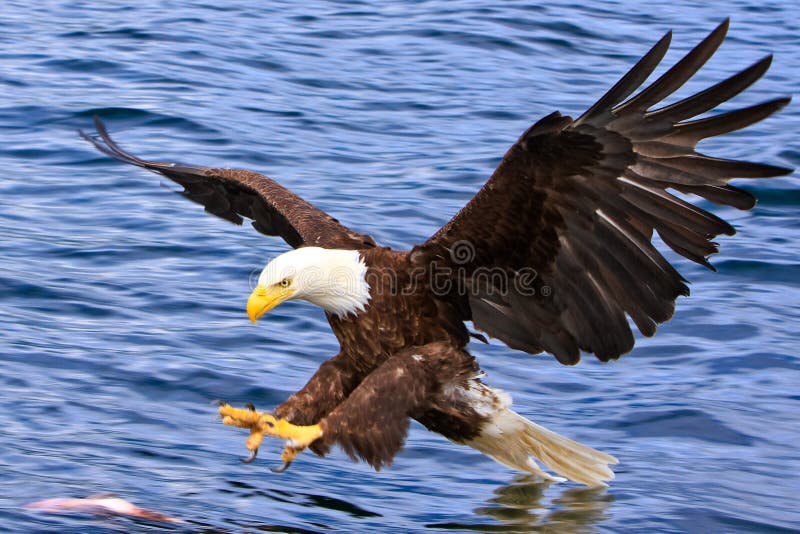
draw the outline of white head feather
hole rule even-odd
[[[282,254],[268,263],[259,277],[259,286],[268,287],[288,279],[292,293],[290,299],[305,300],[321,307],[327,312],[341,317],[363,311],[370,299],[369,286],[366,279],[367,267],[358,251],[350,250],[327,249],[318,247],[303,247]]]

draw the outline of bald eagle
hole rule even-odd
[[[767,72],[771,56],[698,93],[668,105],[658,105],[691,78],[718,48],[727,33],[727,19],[664,74],[637,92],[665,55],[672,35],[668,32],[601,98],[576,120],[555,111],[534,124],[512,145],[489,180],[469,203],[429,239],[407,250],[393,250],[346,226],[269,178],[252,171],[147,161],[126,153],[111,138],[102,122],[96,118],[97,135],[80,134],[106,155],[165,176],[184,187],[183,194],[213,214],[240,225],[246,217],[260,233],[281,237],[294,248],[266,264],[246,305],[252,322],[285,301],[301,299],[322,307],[341,348],[337,355],[324,362],[305,386],[270,413],[219,404],[223,423],[251,430],[246,445],[253,460],[265,435],[286,439],[282,455],[284,469],[307,447],[322,456],[337,444],[354,460],[361,458],[376,469],[391,463],[403,444],[411,419],[457,443],[467,445],[510,467],[552,480],[560,479],[540,468],[535,459],[557,474],[585,485],[600,485],[613,478],[614,457],[551,432],[512,411],[510,396],[483,383],[481,369],[466,348],[472,334],[465,323],[517,350],[532,354],[550,352],[561,364],[575,365],[583,352],[607,363],[634,348],[631,321],[645,337],[654,335],[657,325],[671,318],[677,297],[689,294],[686,281],[652,244],[654,230],[675,253],[714,270],[707,258],[718,251],[714,236],[736,233],[730,224],[685,199],[693,194],[716,204],[748,210],[756,203],[751,193],[728,184],[730,178],[767,178],[791,173],[788,168],[705,156],[694,149],[700,140],[738,130],[765,118],[785,106],[790,98],[780,98],[696,120],[745,89]]]

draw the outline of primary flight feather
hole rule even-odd
[[[750,210],[756,199],[748,192],[728,184],[731,178],[768,178],[792,172],[784,167],[710,157],[694,150],[700,140],[744,128],[771,115],[789,102],[787,97],[705,118],[695,118],[729,100],[761,77],[770,66],[770,56],[707,89],[669,105],[656,107],[694,75],[723,42],[729,24],[726,20],[682,59],[644,89],[639,89],[659,64],[669,46],[671,33],[662,38],[623,78],[577,120],[554,112],[535,123],[513,144],[487,183],[457,215],[425,242],[403,252],[380,246],[368,235],[351,230],[269,178],[255,172],[146,161],[124,152],[111,138],[101,120],[95,120],[99,137],[81,134],[108,156],[163,174],[185,188],[184,195],[213,214],[240,225],[246,217],[261,234],[280,236],[295,249],[279,256],[264,268],[246,306],[253,322],[282,302],[300,298],[322,307],[341,346],[339,354],[322,364],[310,381],[271,414],[220,404],[224,423],[250,429],[251,462],[265,434],[288,440],[282,455],[285,469],[306,446],[323,455],[335,444],[378,469],[391,462],[404,443],[410,417],[455,442],[468,445],[511,467],[556,480],[536,464],[534,457],[557,474],[581,483],[595,486],[613,478],[615,458],[546,430],[511,410],[509,396],[484,384],[476,360],[465,350],[471,336],[464,322],[514,348],[532,354],[548,351],[564,364],[576,364],[583,352],[606,362],[632,350],[635,341],[628,319],[647,337],[672,316],[677,296],[689,294],[685,281],[652,243],[653,231],[677,254],[712,269],[706,258],[717,251],[715,235],[736,233],[727,222],[684,199],[689,193],[719,204]]]

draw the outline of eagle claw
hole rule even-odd
[[[292,462],[284,462],[281,467],[277,468],[269,468],[272,472],[277,474],[282,473],[287,470],[290,466]]]
[[[288,441],[281,456],[284,466],[272,470],[277,473],[285,471],[297,456],[301,452],[322,435],[322,428],[318,425],[301,426],[290,423],[284,419],[278,419],[274,415],[257,411],[252,403],[247,403],[244,409],[235,408],[220,400],[219,414],[224,424],[249,429],[250,433],[245,446],[252,452],[249,457],[242,459],[242,463],[252,463],[256,458],[258,450],[265,435],[277,437]]]
[[[248,464],[253,462],[256,458],[258,453],[258,448],[252,450],[250,455],[246,458],[242,458],[240,459],[242,463]]]

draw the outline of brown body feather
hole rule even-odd
[[[341,348],[340,354],[323,364],[305,387],[277,408],[277,415],[298,424],[321,423],[325,433],[311,448],[323,454],[335,443],[377,468],[390,462],[403,443],[409,416],[455,441],[466,442],[508,465],[541,474],[536,465],[524,462],[534,452],[551,467],[576,480],[592,484],[609,478],[612,458],[555,435],[511,412],[500,394],[479,383],[477,363],[465,350],[469,337],[464,321],[515,348],[529,353],[548,352],[567,365],[577,363],[583,351],[607,362],[633,349],[634,338],[628,318],[647,336],[672,316],[676,298],[689,292],[684,279],[651,243],[654,230],[676,253],[710,268],[707,257],[717,251],[714,236],[735,233],[727,222],[673,194],[696,194],[712,202],[747,210],[755,204],[752,194],[727,184],[731,178],[766,178],[791,172],[781,167],[709,157],[694,151],[699,140],[737,130],[767,117],[788,103],[784,98],[706,118],[692,119],[737,95],[765,73],[770,57],[706,90],[660,109],[652,109],[684,84],[709,59],[726,36],[727,20],[665,74],[634,95],[665,55],[671,38],[668,33],[605,95],[576,121],[556,112],[535,123],[511,147],[488,182],[456,216],[426,242],[405,253],[378,247],[370,237],[353,231],[268,178],[251,171],[208,168],[143,161],[119,149],[98,119],[99,140],[85,135],[103,153],[162,174],[186,187],[185,195],[214,214],[240,225],[244,216],[262,233],[281,236],[293,247],[308,245],[358,250],[366,265],[371,299],[364,312],[344,317],[328,316]],[[504,448],[493,435],[515,440]],[[433,283],[444,272],[447,285]],[[466,256],[457,250],[466,243]]]

